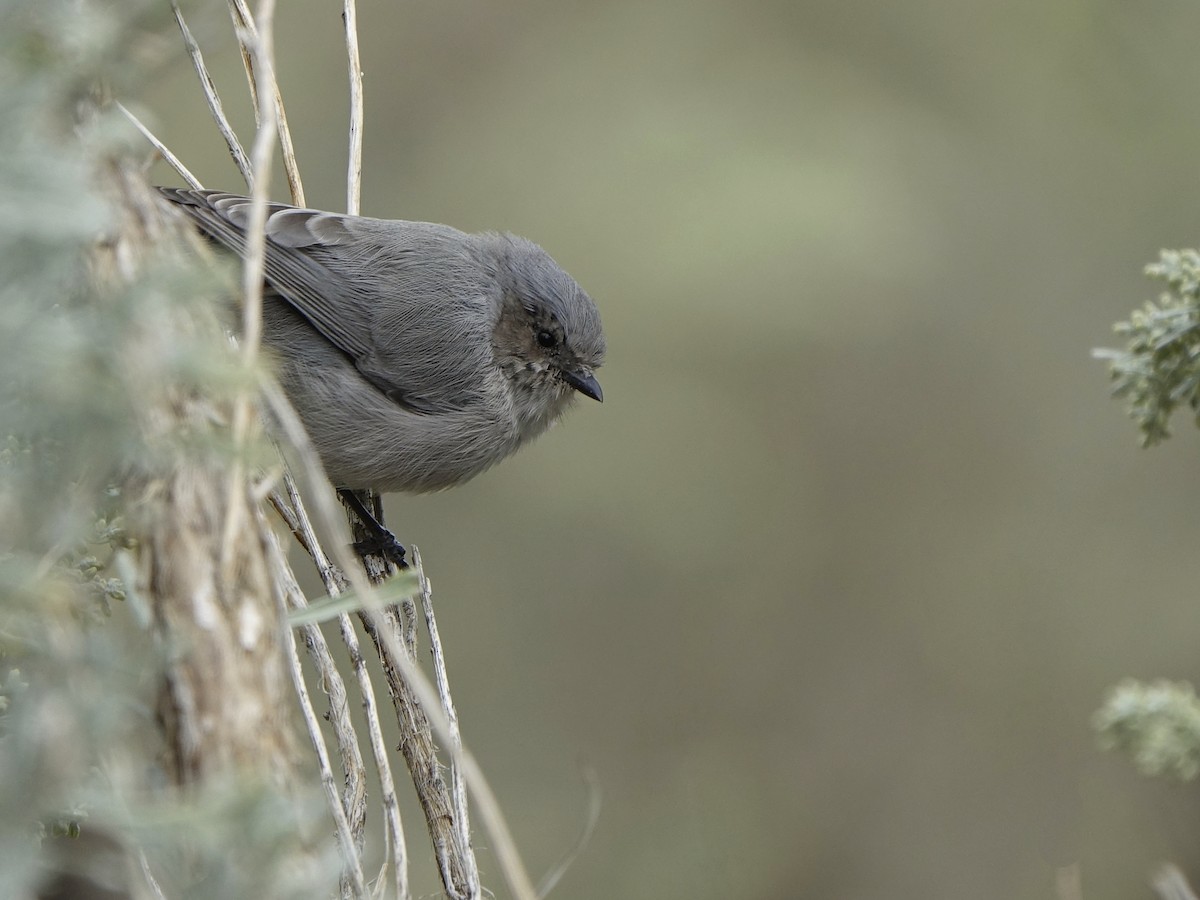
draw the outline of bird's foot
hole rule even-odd
[[[361,556],[370,554],[383,557],[398,569],[407,569],[408,565],[405,549],[392,532],[382,525],[366,506],[355,492],[343,489],[338,491],[339,497],[356,515],[367,534],[363,539],[352,544],[353,549]]]

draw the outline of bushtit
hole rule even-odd
[[[350,216],[272,203],[267,207],[263,341],[276,358],[281,382],[305,426],[332,482],[339,488],[421,492],[458,485],[500,461],[546,429],[565,412],[577,392],[600,402],[602,391],[593,374],[603,361],[605,345],[599,314],[591,298],[538,245],[517,236],[493,233],[467,234],[444,225]],[[240,255],[245,249],[250,199],[229,193],[159,188],[209,238]]]

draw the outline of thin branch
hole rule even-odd
[[[361,753],[359,739],[350,717],[350,704],[345,682],[337,668],[330,648],[319,625],[313,624],[303,627],[305,643],[318,669],[320,681],[329,697],[330,712],[327,719],[334,728],[345,781],[342,801],[356,846],[361,854],[365,839],[366,801],[365,764]],[[289,607],[295,609],[305,608],[302,593],[289,591]]]
[[[202,189],[201,183],[184,165],[173,152],[168,149],[131,111],[117,100],[115,105],[132,123],[169,165],[194,189]]]
[[[366,812],[365,768],[356,731],[350,718],[348,692],[320,627],[316,623],[302,626],[306,647],[317,668],[320,681],[329,699],[329,713],[327,717],[334,729],[346,784],[341,800],[356,847],[361,855],[364,844]],[[297,494],[293,496],[296,507],[290,506],[276,493],[271,496],[272,504],[300,541],[312,536],[311,524]],[[286,579],[289,610],[308,608],[307,600],[295,582],[291,569],[287,566],[287,571],[276,577]],[[368,726],[378,725],[369,717],[374,696],[368,683]],[[294,482],[288,474],[284,477],[290,489],[294,491]],[[333,596],[339,591],[338,583],[332,585]],[[318,544],[315,551],[323,554]]]
[[[261,343],[263,286],[265,269],[267,197],[271,159],[277,136],[277,119],[274,105],[264,100],[268,92],[260,90],[260,122],[251,151],[252,184],[250,209],[246,229],[246,244],[242,268],[242,329],[240,340],[243,366],[252,372],[256,366]],[[274,85],[273,28],[275,0],[260,0],[258,11],[258,28],[255,40],[250,48],[256,72],[266,86]],[[250,392],[242,388],[235,399],[232,428],[233,446],[240,450],[245,448],[250,433],[257,419]],[[226,519],[222,547],[222,564],[228,566],[234,558],[234,547],[245,507],[231,503]],[[231,467],[230,492],[241,483],[244,464],[239,456]]]
[[[298,469],[309,489],[309,500],[313,503],[318,523],[333,538],[332,563],[309,525],[308,537],[301,542],[312,556],[329,593],[334,595],[344,590],[347,584],[363,597],[370,589],[370,585],[360,567],[356,565],[349,549],[350,538],[346,521],[337,511],[337,506],[317,454],[299,418],[276,380],[263,376],[259,385],[264,401],[277,426],[281,429],[289,448],[288,457],[294,471]],[[300,509],[299,494],[293,482],[290,494],[294,508]]]
[[[1155,891],[1162,900],[1197,900],[1197,896],[1191,888],[1186,878],[1178,867],[1170,864],[1164,864],[1154,873],[1152,879],[1152,885]]]
[[[412,691],[417,705],[422,710],[440,739],[448,746],[455,761],[461,767],[475,802],[498,863],[511,892],[519,900],[537,900],[537,894],[522,861],[499,804],[476,760],[465,747],[456,750],[453,746],[448,724],[438,701],[436,689],[404,650],[396,634],[381,623],[377,613],[365,611],[360,615],[368,625],[373,637],[378,636],[385,666],[394,668],[405,686]]]
[[[387,748],[384,738],[373,686],[352,621],[347,613],[338,616],[343,641],[347,647],[359,685],[367,720],[372,750],[381,787],[381,799],[390,842],[389,849],[396,865],[396,895],[401,900],[407,900],[410,896],[407,847]],[[291,504],[284,517],[315,561],[323,576],[328,593],[333,597],[341,594],[345,585],[344,578],[328,560],[316,538],[314,530],[291,476],[284,476]],[[311,625],[319,636],[319,629]],[[281,501],[276,499],[277,510]]]
[[[350,823],[340,797],[330,761],[329,754],[317,715],[306,686],[292,629],[286,628],[289,667],[308,733],[317,756],[320,777],[328,799],[342,853],[345,870],[355,898],[368,898],[365,876],[362,870],[359,852]],[[303,606],[305,601],[286,562],[284,554],[276,536],[267,530],[275,581],[289,601],[282,611],[286,616],[286,606]]]
[[[387,830],[391,840],[388,846],[394,859],[396,870],[396,894],[399,900],[408,900],[411,896],[408,875],[408,854],[395,785],[388,756],[388,749],[383,737],[380,717],[371,680],[352,620],[348,614],[343,613],[338,618],[342,638],[346,645],[358,680],[368,724],[368,732],[381,786],[381,798]]]
[[[137,857],[138,867],[145,881],[147,887],[153,895],[154,900],[167,900],[166,896],[154,875],[150,867],[149,860],[144,850],[140,846],[137,850]]]
[[[343,0],[343,11],[342,16],[345,28],[349,74],[351,107],[350,111],[347,186],[347,212],[354,216],[360,214],[364,115],[363,78],[358,39],[356,5],[355,0]]]
[[[581,774],[588,793],[588,814],[579,836],[576,841],[563,857],[543,878],[538,887],[538,897],[547,897],[589,842],[600,816],[602,796],[599,779],[592,767],[585,767]]]
[[[316,453],[297,415],[276,381],[268,377],[261,380],[262,395],[273,417],[289,441],[294,463],[298,464],[314,489],[318,513],[325,527],[336,536],[335,554],[340,556],[341,569],[330,560],[319,540],[294,479],[289,473],[284,476],[287,501],[277,495],[271,496],[272,503],[314,562],[328,594],[332,597],[342,594],[351,583],[362,598],[372,591],[361,570],[353,566],[347,546],[346,522],[335,512]],[[372,751],[381,787],[381,799],[389,839],[388,848],[396,865],[396,896],[401,900],[411,897],[408,874],[408,853],[387,746],[384,740],[375,694],[352,623],[347,614],[339,617],[339,626],[357,677],[367,719]],[[343,572],[350,572],[349,581]]]
[[[209,73],[199,46],[184,19],[183,15],[176,2],[172,0],[171,4],[174,15],[184,40],[185,45],[201,83],[211,114],[248,189],[253,188],[253,174],[249,160],[224,111],[223,106],[214,82]]]
[[[470,828],[466,789],[463,774],[457,758],[462,754],[462,743],[457,714],[450,692],[443,651],[433,609],[431,585],[425,575],[419,549],[414,545],[412,549],[414,566],[419,578],[421,603],[430,639],[434,667],[435,681],[442,709],[445,716],[452,750],[450,771],[451,781],[451,797],[455,812],[453,824],[461,846],[470,847]],[[467,852],[464,859],[468,883],[478,887],[479,875],[474,855]]]
[[[349,581],[337,565],[330,561],[316,534],[294,478],[289,471],[285,473],[283,478],[287,499],[275,492],[270,498],[274,507],[287,524],[301,546],[313,561],[328,595],[335,598],[349,586]]]
[[[266,107],[260,95],[265,92],[272,98],[277,130],[284,163],[284,169],[293,203],[298,206],[305,206],[304,192],[281,94],[273,69],[261,83],[255,70],[260,61],[256,57],[254,49],[259,40],[258,27],[244,0],[228,0],[230,10],[241,51],[260,128],[263,123],[263,112]]]
[[[245,365],[250,368],[256,362],[260,343],[262,324],[261,313],[265,265],[267,197],[271,159],[278,134],[278,118],[273,104],[260,101],[260,123],[252,149],[252,178],[251,205],[246,226],[246,243],[242,273],[244,302],[241,343]],[[274,0],[261,0],[258,11],[258,34],[252,50],[257,72],[267,87],[275,85],[273,35]]]
[[[249,41],[243,39],[243,35],[253,35],[255,31],[252,15],[244,0],[228,0],[229,9],[238,41],[244,69],[247,79],[248,87],[255,116],[256,125],[262,124],[259,118],[260,105],[257,80],[254,73],[254,63]]]

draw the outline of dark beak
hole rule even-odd
[[[575,390],[599,402],[603,402],[603,393],[601,387],[595,377],[590,374],[580,374],[565,370],[560,370],[563,380]]]

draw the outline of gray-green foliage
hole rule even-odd
[[[99,52],[93,44],[56,31],[66,18],[58,3],[34,4],[6,0],[0,7],[0,87],[0,186],[0,252],[4,273],[0,286],[0,427],[10,441],[4,457],[5,475],[0,521],[5,546],[34,550],[77,523],[46,515],[58,505],[59,486],[48,462],[63,455],[81,457],[79,437],[105,417],[89,391],[103,362],[97,311],[80,304],[83,251],[109,221],[108,209],[89,182],[87,161],[70,130],[72,111],[82,96],[82,71]],[[113,439],[112,427],[94,429],[97,450]]]
[[[195,796],[186,807],[147,790],[165,781],[155,712],[158,659],[129,580],[120,496],[109,487],[129,467],[150,468],[196,446],[187,436],[149,435],[142,412],[167,387],[220,393],[239,377],[218,329],[179,329],[179,305],[215,306],[218,292],[181,263],[146,266],[132,285],[95,278],[89,270],[89,249],[113,228],[117,213],[103,192],[107,158],[122,153],[130,131],[91,101],[102,83],[118,92],[126,79],[143,77],[135,50],[151,32],[173,37],[168,4],[130,1],[116,4],[89,0],[0,0],[0,314],[0,896],[27,896],[58,859],[88,859],[88,846],[140,847],[169,896],[317,896],[337,877],[335,865],[280,869],[298,826],[295,805],[259,789]]]
[[[1169,775],[1188,781],[1200,774],[1200,704],[1191,685],[1183,682],[1157,681],[1148,685],[1129,678],[1113,688],[1104,705],[1095,715],[1094,722],[1105,747],[1123,750],[1132,758],[1139,770],[1148,775]]]
[[[1114,393],[1127,399],[1130,414],[1140,429],[1144,446],[1151,446],[1170,436],[1169,421],[1181,404],[1192,410],[1200,425],[1200,253],[1194,250],[1163,251],[1158,262],[1146,267],[1146,275],[1167,285],[1156,301],[1149,301],[1114,329],[1128,339],[1124,350],[1097,350],[1096,355],[1109,361]],[[1104,746],[1126,752],[1141,772],[1150,775],[1171,775],[1188,781],[1200,773],[1200,705],[1190,684],[1159,681],[1148,685],[1129,678],[1114,688],[1093,720]]]
[[[1096,350],[1096,355],[1109,361],[1114,393],[1127,399],[1130,413],[1140,428],[1144,445],[1152,445],[1170,436],[1169,419],[1181,403],[1200,416],[1200,253],[1194,250],[1162,251],[1159,262],[1146,267],[1147,276],[1166,284],[1167,288],[1156,301],[1150,301],[1130,315],[1130,319],[1115,326],[1116,332],[1128,338],[1125,350]]]

